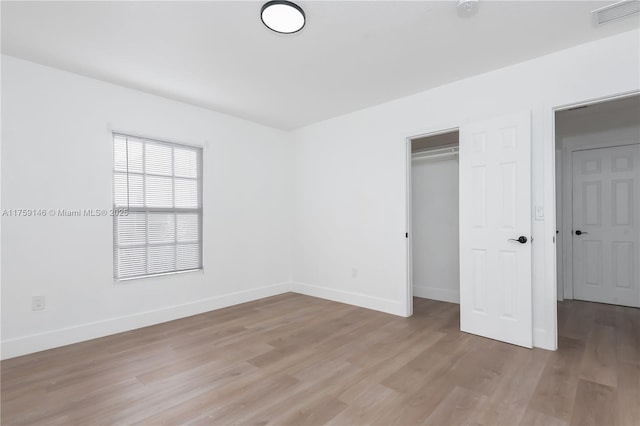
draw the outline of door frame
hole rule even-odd
[[[546,244],[547,249],[545,256],[545,300],[548,295],[554,299],[553,309],[545,314],[545,322],[551,321],[549,330],[554,334],[548,338],[556,343],[554,347],[549,349],[557,350],[558,346],[557,298],[558,300],[557,277],[558,269],[557,260],[556,229],[557,217],[556,194],[556,149],[557,145],[556,136],[556,112],[562,111],[578,107],[592,105],[640,95],[639,89],[596,97],[559,104],[546,108],[548,113],[544,115],[548,118],[546,132],[548,137],[544,147],[545,174],[544,179],[544,205],[548,206],[551,214],[547,215],[551,220],[545,220],[545,235],[552,236],[549,240],[551,244]],[[565,272],[567,247],[572,245],[563,243],[563,283],[565,287],[569,281],[573,289],[573,278],[571,272],[570,281]],[[561,214],[565,217],[567,216],[564,207]],[[563,188],[565,188],[566,182],[563,182]],[[534,342],[536,332],[534,327]],[[570,295],[573,296],[573,290]]]
[[[413,262],[412,239],[412,197],[413,193],[412,182],[412,159],[411,144],[413,140],[428,137],[459,131],[460,129],[460,124],[453,124],[449,125],[434,126],[413,132],[411,136],[405,137],[406,172],[406,235],[407,277],[405,307],[405,316],[409,317],[413,315]]]

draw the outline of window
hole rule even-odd
[[[114,213],[125,212],[121,214],[114,214],[114,277],[119,280],[200,269],[202,268],[202,149],[188,146],[145,139],[114,133],[114,167],[113,171]]]

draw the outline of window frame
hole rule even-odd
[[[161,276],[180,274],[190,272],[203,271],[203,159],[204,151],[202,146],[166,141],[119,132],[113,132],[111,141],[113,153],[112,168],[113,244],[113,278],[116,283]],[[126,211],[127,213],[144,214],[145,218],[144,243],[129,244],[121,245],[118,236],[118,219],[122,216],[116,213]],[[147,201],[146,182],[148,176],[171,177],[173,207],[146,207]],[[116,138],[125,138],[127,156],[129,152],[128,145],[129,140],[134,140],[142,144],[142,172],[136,172],[129,171],[129,162],[127,158],[127,168],[125,172],[116,169]],[[119,276],[119,250],[123,247],[132,247],[145,248],[145,274],[126,276]],[[174,242],[150,243],[149,218],[150,213],[162,213],[174,215]],[[148,145],[164,146],[171,148],[171,166],[172,170],[170,176],[159,173],[147,173],[146,168],[146,151]],[[161,272],[149,272],[149,247],[174,247],[174,253],[175,269]],[[175,207],[175,196],[176,181],[182,179],[196,181],[196,187],[197,207]],[[175,169],[175,150],[180,148],[196,152],[196,177],[176,176]],[[178,214],[196,214],[198,229],[198,239],[182,243],[178,241]],[[198,267],[182,269],[178,269],[178,257],[177,250],[180,245],[192,245],[196,242],[198,249]],[[130,175],[141,176],[143,181],[142,194],[142,206],[131,206],[129,202],[129,192],[130,188],[128,183]],[[127,206],[117,205],[116,200],[116,177],[119,173],[127,176]]]

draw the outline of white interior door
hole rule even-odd
[[[461,330],[467,332],[526,347],[532,347],[531,233],[531,134],[530,111],[519,114],[470,124],[460,128],[460,268]]]
[[[638,247],[640,240],[640,227],[637,223],[640,219],[640,144],[578,151],[573,152],[573,261],[574,295],[575,299],[636,307],[640,307],[640,254]]]

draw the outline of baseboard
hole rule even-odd
[[[292,291],[288,282],[219,296],[164,308],[80,325],[3,341],[1,345],[1,359],[6,359],[54,348],[110,335],[178,319],[230,306],[281,294]]]
[[[452,303],[460,304],[460,296],[459,291],[455,291],[446,289],[436,288],[420,286],[413,286],[413,295],[416,297],[424,298],[441,301]]]
[[[406,316],[405,306],[398,301],[298,282],[292,283],[287,282],[219,296],[193,302],[141,313],[109,319],[3,341],[0,348],[1,359],[6,359],[106,336],[203,313],[218,309],[285,293],[289,291],[305,295],[348,304],[400,316]],[[455,303],[459,303],[459,294],[452,291],[422,287],[414,287],[414,296]],[[557,350],[557,343],[551,340],[549,333],[541,329],[533,329],[533,343],[535,347],[551,350]]]
[[[291,284],[290,289],[292,292],[357,306],[387,313],[399,316],[406,316],[406,307],[398,301],[366,295],[361,293],[350,292],[326,287],[297,282]]]

